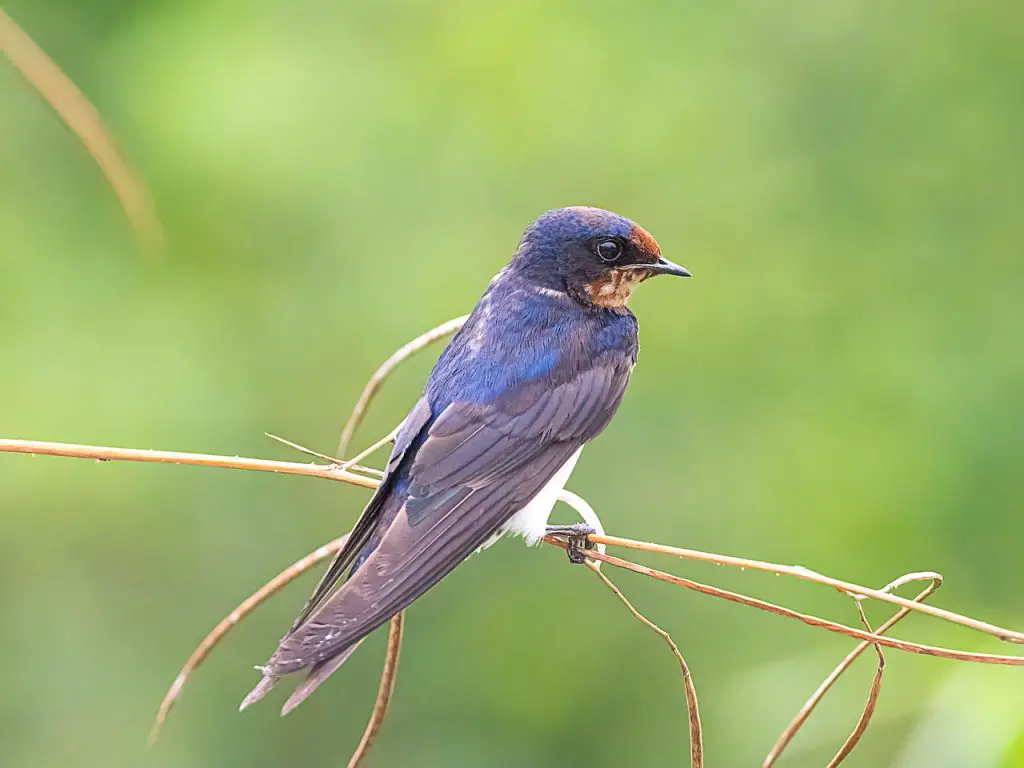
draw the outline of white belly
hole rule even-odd
[[[582,450],[582,445],[552,477],[548,482],[530,501],[525,507],[511,517],[500,530],[489,539],[480,549],[486,549],[505,534],[520,535],[525,539],[528,546],[535,546],[544,537],[551,512],[559,496],[567,482],[577,462]]]

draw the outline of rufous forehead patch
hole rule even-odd
[[[641,226],[634,224],[630,234],[630,239],[639,251],[651,257],[652,262],[657,260],[661,254],[660,247],[652,235],[645,230]]]

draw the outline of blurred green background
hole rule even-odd
[[[617,420],[583,457],[569,487],[590,499],[612,533],[805,566],[876,587],[909,570],[938,569],[948,578],[937,602],[995,622],[1023,628],[1024,434],[1024,5],[1010,2],[425,3],[228,0],[15,0],[4,7],[92,99],[152,191],[171,246],[160,261],[141,254],[108,186],[84,149],[4,59],[0,65],[0,436],[297,459],[265,430],[329,452],[366,377],[398,344],[472,306],[534,215],[554,206],[592,203],[639,220],[696,279],[645,285],[632,302],[643,327],[641,361]],[[314,584],[313,575],[287,589],[230,636],[194,678],[154,750],[143,744],[156,705],[195,643],[251,590],[356,519],[367,492],[317,480],[236,472],[2,455],[0,468],[0,766],[343,766],[363,729],[376,689],[384,637],[379,632],[343,671],[287,720],[276,716],[281,697],[238,716],[237,704]],[[560,551],[506,542],[467,564],[411,609],[394,706],[369,766],[683,766],[687,754],[683,693],[672,656],[588,572],[569,567]],[[696,675],[710,767],[756,765],[850,640],[627,574],[616,576],[638,607],[673,632]],[[892,653],[876,721],[849,766],[1024,766],[1024,672]],[[865,656],[814,716],[783,765],[823,766],[858,719],[873,669]],[[855,624],[853,604],[834,593],[781,578],[664,561],[678,572]],[[438,349],[412,361],[386,386],[357,443],[363,446],[396,422],[415,399]],[[1014,649],[963,629],[913,616],[900,630],[912,639],[991,653]]]

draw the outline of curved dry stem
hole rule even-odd
[[[837,768],[853,750],[860,740],[869,725],[875,711],[880,693],[885,665],[885,658],[881,648],[877,643],[872,643],[878,657],[878,663],[867,701],[860,717],[853,731],[833,758],[828,764],[827,768]],[[864,611],[861,599],[854,597],[855,602],[859,617],[868,632],[874,633]]]
[[[150,197],[145,187],[118,150],[114,141],[95,108],[67,76],[4,11],[0,8],[0,48],[7,56],[13,65],[44,99],[77,137],[99,166],[118,199],[141,244],[150,253],[158,252],[164,242],[163,230]]]
[[[686,698],[689,727],[690,753],[691,768],[700,768],[704,765],[702,731],[697,695],[690,671],[684,657],[669,633],[651,621],[638,611],[615,584],[600,570],[597,563],[587,561],[587,565],[622,602],[635,618],[665,640],[680,666],[683,679]]]
[[[811,615],[801,613],[766,601],[714,587],[670,574],[609,555],[602,555],[594,551],[587,551],[587,557],[666,582],[687,588],[705,594],[758,609],[853,638],[913,653],[963,661],[1010,666],[1024,666],[1024,657],[966,652],[894,639],[867,632]],[[544,541],[564,548],[564,543],[547,536]]]
[[[781,756],[783,752],[826,694],[838,679],[872,643],[864,641],[848,654],[822,682],[783,732],[762,764],[762,768],[771,768]],[[929,580],[930,584],[912,599],[916,602],[924,601],[942,585],[942,575],[935,573],[912,573],[904,576],[883,588],[883,591],[891,591],[911,582]],[[881,635],[885,633],[909,614],[909,609],[903,608],[880,626],[875,634]]]
[[[377,697],[371,716],[360,742],[348,764],[348,768],[357,768],[373,744],[388,711],[394,690],[401,647],[403,639],[405,614],[403,610],[391,618],[385,659]]]
[[[296,578],[324,560],[335,555],[349,538],[347,534],[322,546],[300,559],[284,570],[247,598],[227,616],[218,623],[214,628],[200,643],[190,656],[163,698],[149,736],[149,744],[154,743],[158,739],[167,715],[179,697],[190,676],[227,634],[234,627],[260,605]]]
[[[1012,643],[1024,643],[1024,633],[1004,628],[929,605],[920,603],[880,590],[872,589],[829,577],[800,566],[788,566],[736,557],[710,553],[694,550],[609,536],[594,535],[590,537],[593,542],[682,558],[790,576],[834,588],[839,591],[870,598],[929,615],[942,620],[962,625]]]
[[[422,334],[401,347],[386,360],[375,372],[365,386],[341,434],[337,453],[339,457],[344,456],[355,432],[363,419],[371,401],[386,379],[396,367],[409,357],[433,343],[459,330],[468,318],[468,314],[446,322]]]

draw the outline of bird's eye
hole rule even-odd
[[[598,242],[596,248],[597,254],[602,261],[609,262],[613,262],[618,259],[622,252],[622,247],[617,241],[610,239],[606,239]]]

